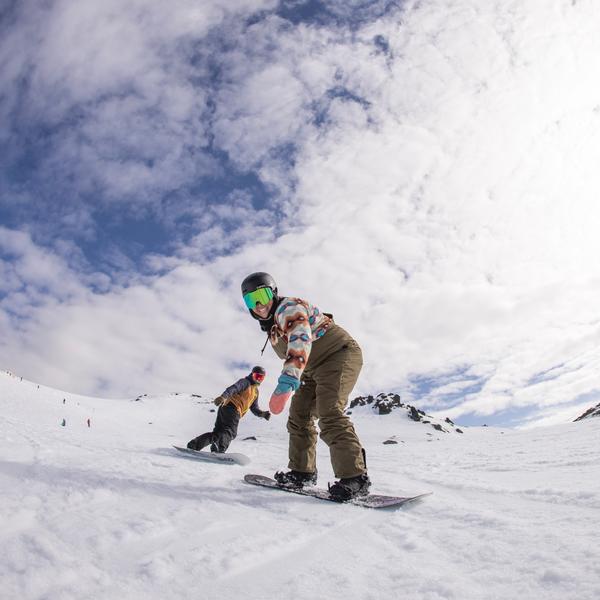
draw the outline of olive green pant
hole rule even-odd
[[[301,386],[294,395],[291,402],[287,427],[289,434],[289,468],[303,472],[314,472],[316,468],[316,456],[317,434],[314,422],[317,418],[321,438],[329,447],[331,461],[334,473],[337,478],[353,477],[366,472],[363,450],[353,425],[348,416],[344,414],[349,395],[354,387],[363,364],[361,348],[341,327],[336,325],[326,333],[324,337],[314,342],[308,362],[301,381]]]

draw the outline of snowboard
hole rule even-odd
[[[251,461],[246,455],[239,453],[216,453],[203,451],[199,451],[181,447],[173,446],[176,450],[185,454],[194,459],[206,462],[243,465],[248,465]]]
[[[396,508],[409,503],[420,499],[431,494],[430,492],[409,496],[394,496],[370,494],[366,496],[357,498],[342,502],[331,497],[327,489],[312,487],[300,488],[282,487],[273,479],[265,476],[254,474],[247,474],[244,478],[245,482],[251,484],[306,496],[337,503],[350,504],[367,508],[379,509],[386,508]]]

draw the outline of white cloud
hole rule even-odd
[[[223,148],[236,160],[245,165],[252,165],[256,160],[256,149],[261,148],[265,150],[289,141],[304,123],[302,115],[302,108],[306,99],[300,82],[282,65],[266,67],[243,82],[241,88],[227,89],[220,93],[219,104],[225,114],[221,117],[218,110],[215,126],[215,132]],[[268,126],[265,126],[265,116],[269,115]]]
[[[441,409],[450,395],[478,381],[482,387],[446,414],[490,414],[503,409],[562,406],[598,388],[600,210],[597,201],[600,184],[600,86],[593,76],[600,53],[600,10],[590,2],[558,3],[551,11],[542,0],[517,6],[500,4],[485,9],[476,1],[440,2],[412,6],[399,24],[397,16],[384,17],[353,32],[302,25],[292,27],[273,15],[245,30],[232,23],[232,47],[220,57],[223,74],[211,123],[219,146],[228,150],[241,166],[258,168],[262,178],[284,191],[278,223],[244,197],[232,195],[225,207],[208,207],[195,215],[203,225],[198,235],[174,257],[150,257],[154,265],[174,270],[100,297],[82,296],[69,306],[40,308],[35,318],[46,349],[64,348],[53,356],[27,346],[17,364],[47,375],[73,353],[72,339],[84,350],[71,358],[68,375],[80,391],[93,391],[105,380],[113,391],[212,382],[227,380],[228,362],[254,362],[262,337],[239,303],[239,281],[251,270],[266,269],[278,277],[281,291],[307,297],[329,312],[362,343],[366,364],[357,392],[400,389],[408,400],[415,393],[414,376],[439,377],[444,385],[427,399]],[[194,121],[190,134],[185,125],[203,91],[178,84],[168,101],[161,91],[170,80],[164,63],[181,68],[174,53],[149,65],[125,45],[125,60],[140,67],[139,87],[162,108],[161,121],[149,134],[145,120],[121,137],[112,110],[134,121],[137,98],[105,104],[86,125],[94,152],[124,147],[143,153],[146,136],[158,141],[148,153],[162,164],[156,171],[120,164],[106,172],[118,190],[163,186],[190,177],[173,138],[206,135],[206,121]],[[161,40],[195,35],[181,24],[149,9],[142,13],[167,22]],[[119,83],[119,68],[100,53],[102,80]],[[287,143],[295,146],[294,164],[274,151]],[[81,68],[73,70],[82,94],[90,87]],[[373,40],[378,34],[388,40],[389,52],[378,52]],[[223,17],[216,2],[206,27]],[[69,388],[65,371],[50,382]],[[551,382],[539,374],[552,371]],[[314,122],[317,112],[325,125]]]
[[[66,265],[59,257],[36,246],[28,234],[0,226],[0,252],[7,258],[1,262],[4,275],[2,279],[2,291],[6,294],[24,291],[31,299],[48,295],[58,300],[68,300],[71,296],[81,294],[85,289]]]
[[[94,194],[98,203],[103,199],[150,205],[160,204],[161,194],[193,182],[201,176],[215,173],[217,167],[206,149],[210,142],[206,117],[210,82],[206,64],[200,60],[192,62],[196,48],[214,27],[225,27],[228,20],[242,20],[255,9],[272,7],[273,1],[222,2],[195,2],[183,0],[167,5],[151,5],[139,0],[125,4],[111,0],[107,2],[82,4],[60,1],[47,5],[29,6],[27,12],[17,7],[14,26],[1,44],[0,50],[6,59],[0,72],[0,83],[7,92],[2,103],[4,121],[14,127],[10,142],[18,149],[28,136],[19,137],[21,129],[36,126],[44,128],[46,152],[38,158],[40,163],[36,176],[42,183],[53,181],[62,187],[73,181],[69,194]]]
[[[139,280],[124,288],[100,295],[88,294],[82,286],[65,303],[50,299],[57,293],[43,295],[31,294],[29,289],[11,294],[9,302],[0,303],[0,325],[3,329],[0,347],[3,364],[11,365],[15,371],[38,380],[51,382],[65,390],[73,391],[86,389],[96,393],[131,396],[143,392],[188,390],[204,394],[219,393],[235,371],[239,376],[240,368],[232,369],[232,364],[257,361],[261,344],[258,339],[252,353],[239,330],[250,329],[237,294],[221,293],[219,279],[209,268],[182,264],[160,279]],[[21,310],[28,308],[29,318],[17,324],[10,320],[18,301]],[[52,274],[56,286],[66,283],[59,270]],[[39,259],[39,252],[30,247],[28,259]],[[29,279],[41,284],[47,280],[34,273]]]

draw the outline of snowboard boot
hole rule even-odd
[[[371,482],[366,472],[364,474],[349,478],[342,478],[333,484],[328,486],[329,492],[332,499],[342,502],[347,501],[351,499],[368,495]]]
[[[310,486],[315,486],[317,482],[317,470],[313,473],[307,473],[294,470],[291,470],[287,472],[276,472],[274,478],[278,483],[282,487],[298,488]]]

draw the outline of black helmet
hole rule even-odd
[[[251,316],[260,322],[261,330],[269,332],[273,324],[273,315],[279,303],[277,285],[273,277],[269,274],[265,272],[256,272],[247,276],[243,281],[241,285],[242,296],[263,287],[267,287],[271,289],[273,293],[273,303],[268,316],[266,319],[262,319],[250,309],[248,309]]]
[[[266,376],[266,372],[264,368],[260,366],[255,366],[252,370],[250,374],[250,378],[252,382],[258,385],[264,380]]]
[[[277,285],[274,279],[270,274],[263,272],[256,272],[247,276],[242,282],[241,287],[242,295],[252,292],[261,287],[267,287],[271,288],[275,297],[277,296]]]

